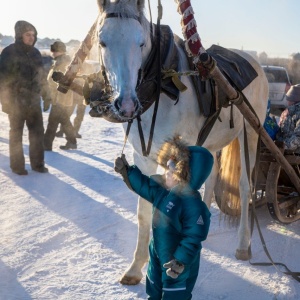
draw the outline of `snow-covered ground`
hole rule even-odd
[[[8,132],[9,128],[7,116],[0,111],[0,300],[27,300],[32,299],[45,300],[64,299],[81,300],[146,299],[145,286],[145,278],[136,286],[123,286],[117,281],[131,262],[136,243],[137,229],[136,207],[137,197],[128,189],[113,168],[114,159],[122,151],[124,136],[120,124],[111,124],[104,120],[91,118],[87,113],[81,129],[82,139],[78,139],[78,150],[64,151],[59,149],[59,145],[65,144],[65,139],[59,138],[55,139],[53,152],[46,152],[45,159],[50,174],[40,174],[30,170],[28,155],[28,131],[24,130],[24,148],[29,176],[19,176],[12,173],[9,167],[8,142]],[[193,294],[193,299],[202,300],[226,299],[230,300],[251,299],[300,299],[300,283],[289,277],[272,267],[255,267],[246,262],[236,260],[234,256],[237,240],[237,228],[221,220],[217,205],[211,207],[212,223],[208,238],[203,245],[199,275]],[[275,223],[265,207],[258,210],[258,216],[266,243],[274,261],[285,263],[292,271],[300,271],[300,222],[287,225]],[[268,262],[255,228],[252,240],[253,262]],[[131,149],[128,144],[124,150],[130,161]],[[44,113],[45,127],[47,123],[48,113]]]

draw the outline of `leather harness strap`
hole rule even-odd
[[[158,45],[157,54],[158,52],[158,56],[157,75],[157,80],[156,97],[153,115],[151,125],[149,137],[146,154],[147,157],[150,154],[153,138],[156,119],[161,89],[161,64],[160,45],[159,47]],[[161,2],[162,1],[158,0],[158,11],[159,9],[157,20],[156,34],[157,36],[157,43],[159,44],[161,37],[160,24],[160,20],[162,17],[162,7]]]
[[[154,131],[156,119],[158,108],[161,90],[161,61],[160,46],[161,34],[160,25],[160,21],[162,17],[162,9],[161,0],[158,0],[158,13],[156,30],[157,48],[157,54],[158,58],[157,63],[157,73],[156,78],[157,82],[156,93],[154,108],[150,130],[148,142],[147,147],[146,149],[146,145],[142,127],[141,124],[141,118],[140,113],[137,117],[139,136],[140,134],[141,145],[143,156],[149,156],[150,153],[153,140]]]

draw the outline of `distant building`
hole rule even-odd
[[[249,50],[241,50],[247,53],[257,60],[258,58],[258,56],[257,51]]]

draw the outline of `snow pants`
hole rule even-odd
[[[200,261],[200,255],[197,256],[192,264],[188,266],[185,266],[183,273],[179,275],[176,279],[167,276],[166,272],[166,268],[163,267],[163,262],[160,261],[155,251],[154,246],[153,239],[150,244],[149,249],[150,258],[147,272],[146,285],[146,292],[148,296],[148,299],[155,300],[188,300],[192,299],[192,291],[196,282],[198,274]]]

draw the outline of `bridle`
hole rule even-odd
[[[140,112],[136,117],[138,124],[138,129],[140,137],[143,156],[149,156],[151,149],[152,144],[157,113],[161,89],[161,66],[160,51],[160,47],[158,46],[157,54],[159,58],[157,68],[157,79],[156,77],[157,84],[155,102],[152,118],[149,137],[147,148],[145,141],[141,123],[141,117]],[[100,62],[102,75],[104,79],[105,83],[105,91],[111,94],[114,93],[108,79],[107,73],[104,65],[102,55],[100,54],[99,60]],[[162,6],[160,0],[158,2],[158,14],[156,30],[156,35],[157,43],[159,46],[161,37],[160,28],[160,21],[162,17]],[[129,18],[134,19],[141,23],[140,19],[134,15],[127,15],[125,16],[118,13],[107,13],[102,20],[102,21],[108,18]],[[128,137],[133,119],[129,120],[124,140],[124,145],[122,150],[122,154],[125,147]],[[139,69],[138,73],[138,77],[136,87],[136,90],[142,81],[143,70]],[[151,33],[151,40],[153,46],[154,44],[154,40],[152,30],[153,26],[151,17],[150,29]]]
[[[105,88],[105,92],[108,94],[112,94],[113,92],[112,86],[110,85],[106,69],[104,65],[103,58],[101,54],[101,51],[99,51],[99,60],[101,68],[101,73],[104,79]],[[107,13],[102,19],[102,21],[109,18],[120,18],[120,19],[124,18],[129,19],[133,19],[141,23],[139,17],[135,15],[125,15],[125,16],[119,13]],[[141,67],[138,71],[138,76],[136,85],[136,89],[137,89],[142,79],[142,71]]]

